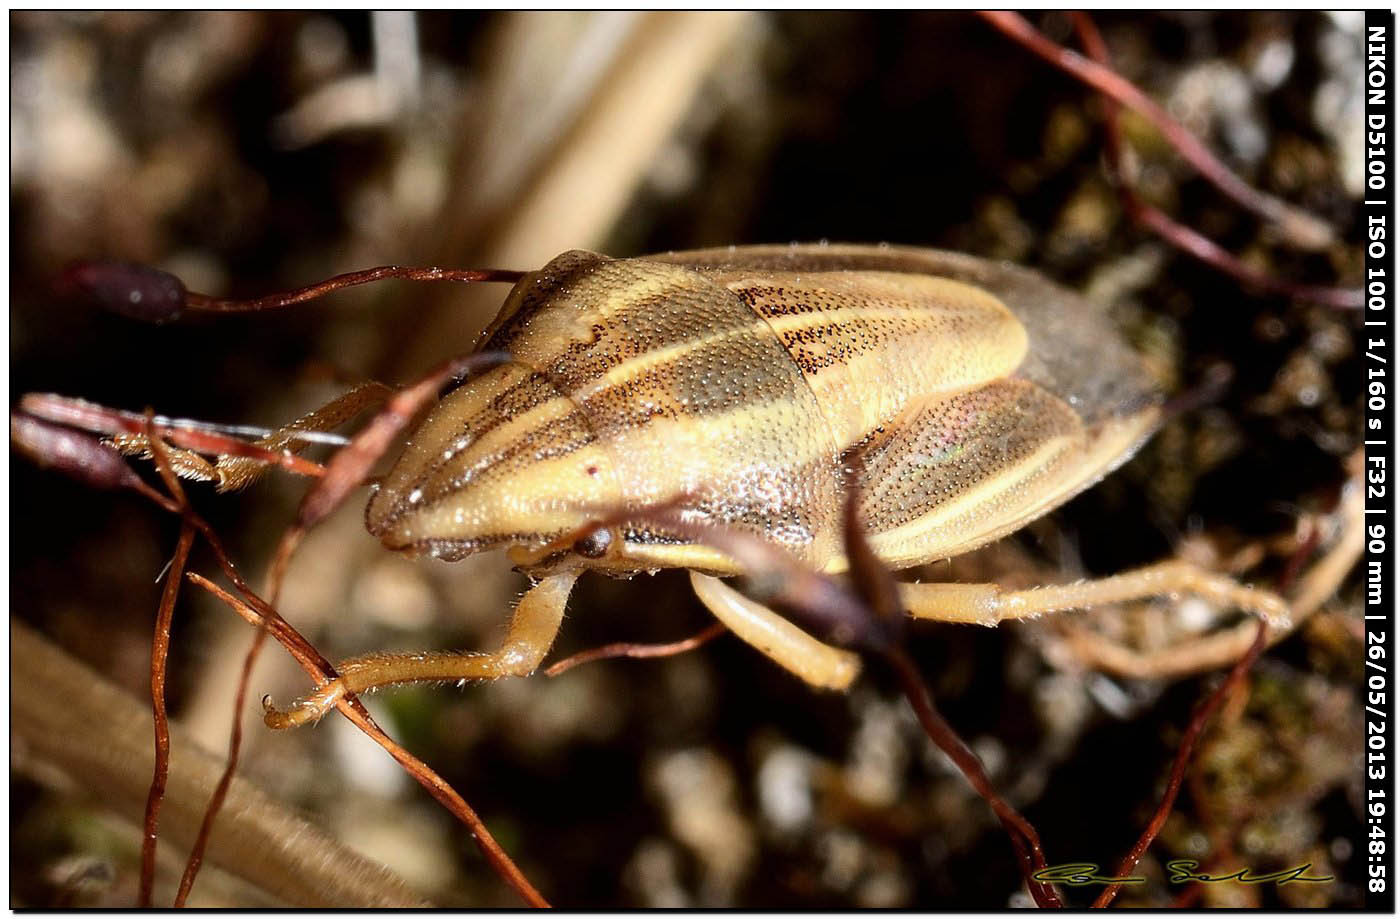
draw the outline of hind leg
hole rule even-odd
[[[1069,648],[1085,667],[1132,678],[1168,678],[1224,667],[1239,659],[1253,641],[1257,628],[1254,622],[1243,622],[1232,627],[1157,649],[1140,649],[1122,645],[1087,627],[1076,624],[1066,626],[1064,637]],[[1363,555],[1365,540],[1365,521],[1362,483],[1354,478],[1343,490],[1341,505],[1331,518],[1314,525],[1329,525],[1336,528],[1337,534],[1333,544],[1299,578],[1287,596],[1292,615],[1290,628],[1270,630],[1270,643],[1278,641],[1302,624],[1332,597]]]
[[[1236,608],[1263,618],[1276,628],[1288,628],[1289,607],[1276,593],[1237,583],[1233,579],[1182,561],[1168,561],[1110,577],[1076,583],[1007,591],[995,584],[901,584],[901,590],[910,613],[918,618],[993,626],[1008,620],[1033,618],[1050,613],[1141,600],[1160,596],[1197,595],[1217,604]]]

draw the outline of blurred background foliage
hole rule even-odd
[[[923,576],[993,578],[1020,585],[1110,572],[1189,549],[1217,561],[1253,551],[1266,578],[1297,545],[1298,521],[1334,503],[1361,426],[1353,316],[1250,292],[1130,225],[1106,179],[1095,98],[974,18],[956,14],[11,13],[11,392],[58,391],[129,409],[276,426],[365,376],[398,383],[471,344],[505,291],[386,286],[280,314],[139,326],[53,297],[51,281],[71,259],[101,257],[155,263],[207,293],[254,294],[389,261],[530,269],[572,246],[622,255],[715,245],[828,239],[947,247],[1024,263],[1106,302],[1170,387],[1185,389],[1222,364],[1234,377],[1222,399],[1175,420],[1122,472],[1028,532]],[[600,662],[552,679],[381,694],[370,701],[381,722],[464,793],[543,893],[560,906],[1001,907],[1024,902],[1012,852],[988,810],[927,742],[892,689],[870,680],[845,696],[816,694],[732,638],[674,660]],[[1253,183],[1320,215],[1338,230],[1335,245],[1302,252],[1197,179],[1149,128],[1128,117],[1144,196],[1260,268],[1297,282],[1360,283],[1360,13],[1096,14],[1119,69],[1163,103]],[[1141,905],[1359,905],[1360,892],[1359,582],[1350,581],[1308,626],[1269,654],[1206,740],[1175,814],[1124,901]],[[913,648],[943,708],[1045,838],[1051,861],[1116,862],[1150,814],[1182,725],[1211,679],[1127,680],[1085,671],[1050,622],[993,630],[917,627]],[[11,613],[133,695],[144,695],[156,583],[178,525],[131,496],[102,494],[12,461]],[[339,718],[284,736],[251,728],[242,773],[443,905],[514,905],[456,824]],[[349,507],[313,538],[293,568],[284,611],[332,659],[377,648],[480,647],[496,639],[520,580],[496,554],[450,566],[384,554]],[[12,906],[125,905],[134,902],[139,815],[104,809],[102,788],[67,788],[17,740],[11,814]],[[177,613],[171,710],[209,750],[223,752],[234,683],[250,633],[225,610],[188,591]],[[612,641],[672,641],[707,622],[677,572],[626,582],[584,579],[555,656]],[[259,576],[304,484],[275,476],[239,498],[194,493],[247,572]],[[1171,857],[1265,871],[1309,862],[1335,884],[1188,887],[1161,882]],[[1189,612],[1167,606],[1107,613],[1134,640],[1182,629]],[[285,700],[305,682],[278,649],[267,650],[251,687]],[[201,881],[194,904],[248,903],[249,889]],[[1033,18],[1053,39],[1074,41],[1065,16]]]

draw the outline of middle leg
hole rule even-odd
[[[809,684],[821,688],[844,690],[853,682],[860,669],[859,655],[826,644],[812,637],[775,611],[745,596],[719,579],[691,571],[692,588],[700,600],[719,620],[739,637]]]

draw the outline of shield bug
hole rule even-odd
[[[606,562],[610,557],[609,553],[617,551],[623,544],[616,530],[612,529],[604,529],[600,531],[595,529],[583,534],[578,535],[574,542],[553,551],[562,558],[567,558],[570,551],[579,559],[586,559],[590,561],[599,563],[594,567],[603,568],[602,562]],[[881,235],[905,238],[936,238],[938,234],[933,232],[924,233],[906,228],[882,228],[878,231]],[[977,603],[970,603],[969,618],[987,620],[991,618],[990,611]],[[789,235],[797,236],[806,234],[799,230],[794,230],[790,232],[785,227],[775,232],[770,231],[762,234],[770,238],[785,238]],[[840,663],[841,658],[837,657],[832,665],[823,670],[829,679],[833,673],[838,680],[844,675]],[[537,560],[531,559],[522,559],[522,564],[559,565],[560,557],[552,560],[546,558]],[[936,449],[925,451],[915,451],[924,453],[929,457],[942,457],[949,446],[945,444],[938,444]],[[657,582],[644,581],[640,589],[647,598],[646,602],[650,605],[650,590]],[[734,599],[728,595],[720,593],[718,598],[715,602],[722,606],[727,602]],[[572,632],[577,635],[577,628],[582,625],[582,616],[577,616],[572,624]],[[782,533],[787,540],[782,544],[789,545],[793,544],[792,535],[795,531],[789,530]],[[373,641],[365,641],[358,647],[366,648],[378,646],[379,642]],[[934,634],[948,634],[955,630],[929,630]],[[359,637],[352,634],[350,638],[343,639],[349,642],[359,641]],[[476,641],[470,641],[460,644],[477,648]],[[1091,569],[1098,570],[1113,570],[1100,566],[1090,565]],[[1107,332],[1105,327],[1105,340],[1117,338]],[[721,573],[721,568],[708,569],[711,574]],[[593,587],[599,586],[598,579],[590,578]],[[961,635],[971,633],[975,630],[960,630]],[[821,232],[808,227],[806,233]],[[740,651],[724,652],[720,654],[729,653],[738,656]],[[603,584],[601,589],[606,590],[612,585]],[[826,226],[840,226],[840,224],[832,222]],[[576,597],[576,601],[582,599],[586,601],[588,597]],[[1090,539],[1086,536],[1085,541],[1086,545],[1090,544]],[[404,494],[411,494],[413,489],[409,488]],[[657,620],[664,619],[663,615],[657,615]],[[1064,276],[1072,276],[1072,272],[1066,272]],[[589,508],[588,513],[594,513],[593,509]],[[445,609],[449,608],[447,604],[443,604]],[[1095,361],[1086,362],[1092,365]],[[237,414],[237,409],[232,410]],[[955,444],[952,449],[957,449]],[[1132,523],[1138,523],[1133,519]],[[1067,577],[1073,577],[1072,573]],[[490,645],[479,645],[486,647]],[[156,404],[160,404],[157,399]],[[456,567],[465,567],[461,565]]]
[[[365,524],[388,548],[451,560],[499,547],[536,582],[519,604],[502,648],[492,653],[376,654],[342,663],[339,679],[283,710],[268,707],[268,725],[285,728],[320,718],[343,695],[390,685],[521,676],[534,671],[551,647],[576,578],[585,570],[623,576],[666,568],[689,568],[698,597],[728,628],[816,687],[843,689],[858,672],[853,657],[808,636],[715,578],[744,573],[735,561],[704,542],[626,514],[668,503],[686,523],[743,531],[779,546],[817,571],[842,572],[841,519],[847,487],[859,489],[858,514],[881,561],[897,570],[958,555],[1020,528],[1092,484],[1130,455],[1159,421],[1162,397],[1142,364],[1087,302],[1028,271],[934,250],[851,246],[723,248],[625,260],[573,251],[518,279],[478,349],[503,355],[503,363],[448,393],[425,418],[370,499]],[[993,585],[907,585],[903,601],[916,618],[985,624],[1156,595],[1196,592],[1285,624],[1287,607],[1276,597],[1176,561],[1096,582],[1004,594]]]

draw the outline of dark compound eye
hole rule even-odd
[[[600,558],[606,554],[612,542],[612,534],[610,530],[605,528],[599,528],[574,543],[573,551],[586,558],[595,559]]]

